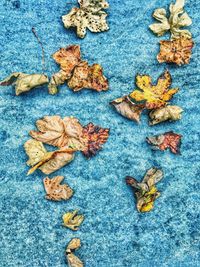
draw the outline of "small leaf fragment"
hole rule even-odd
[[[153,125],[166,121],[173,121],[180,120],[182,116],[183,109],[177,106],[172,106],[168,105],[168,106],[153,110],[149,113],[149,119],[150,117],[149,125]]]
[[[189,64],[191,56],[193,45],[194,47],[194,43],[192,39],[189,39],[182,37],[179,38],[171,41],[165,40],[160,41],[160,52],[157,57],[159,63],[167,62],[168,63],[174,63],[178,65]]]
[[[36,140],[32,139],[29,139],[24,145],[25,150],[27,155],[29,156],[29,160],[27,161],[27,165],[33,167],[29,170],[28,175],[33,173],[35,170],[40,169],[43,173],[48,174],[50,174],[64,166],[70,162],[74,159],[74,155],[72,154],[76,151],[72,149],[68,149],[58,150],[52,152],[48,152],[44,147],[42,143]]]
[[[114,106],[118,113],[127,118],[131,120],[135,121],[139,123],[141,114],[144,108],[144,105],[142,104],[136,104],[132,101],[131,100],[129,96],[123,96],[125,97],[118,98],[112,101],[110,104]]]
[[[171,75],[170,74],[168,70],[167,70],[159,77],[156,85],[152,85],[152,81],[150,76],[146,75],[137,75],[136,80],[136,85],[140,88],[135,90],[130,94],[130,98],[136,103],[141,104],[141,103],[145,104],[145,108],[150,109],[154,109],[165,106],[169,100],[173,97],[173,95],[177,93],[179,89],[177,88],[169,89],[171,85],[172,81]]]
[[[81,62],[75,69],[72,76],[69,80],[68,83],[69,88],[71,88],[74,92],[79,91],[85,88],[94,90],[99,92],[108,90],[108,81],[104,75],[103,74],[103,68],[98,64],[94,64],[90,67],[87,62]]]
[[[76,210],[72,212],[68,212],[63,215],[63,220],[64,226],[72,230],[76,231],[80,228],[78,228],[82,223],[84,219],[84,216],[82,215],[76,215],[78,214],[78,210]]]
[[[151,211],[154,207],[154,200],[160,196],[160,194],[155,186],[163,177],[163,171],[157,168],[153,167],[147,171],[141,183],[138,182],[135,178],[128,176],[126,178],[126,184],[131,186],[134,189],[135,195],[137,202],[137,210],[140,212],[146,212]]]
[[[77,30],[77,34],[80,38],[84,38],[85,37],[87,28],[92,32],[99,32],[106,31],[110,28],[109,27],[106,21],[107,14],[102,10],[109,7],[109,4],[104,0],[97,1],[89,0],[78,0],[78,2],[80,6],[79,8],[76,7],[72,8],[70,12],[66,15],[62,16],[62,20],[65,28],[75,27]]]
[[[73,193],[73,190],[66,184],[61,185],[60,183],[63,181],[64,177],[62,176],[57,176],[51,179],[47,177],[45,178],[44,178],[43,182],[46,193],[45,199],[56,201],[67,200],[72,197]]]
[[[0,82],[0,86],[5,86],[14,85],[15,87],[15,92],[17,96],[21,94],[31,90],[32,89],[43,85],[48,83],[49,81],[48,77],[46,75],[42,74],[27,74],[19,72],[15,72],[17,73],[13,73],[2,81]]]
[[[81,247],[81,242],[79,238],[73,238],[69,243],[67,246],[66,251],[66,256],[67,262],[69,267],[83,267],[84,265],[82,261],[76,256],[75,256],[74,252]]]
[[[102,128],[98,126],[96,126],[92,123],[89,123],[89,124],[83,127],[83,135],[85,140],[87,140],[86,143],[87,144],[86,149],[82,151],[83,155],[88,158],[89,158],[97,154],[97,153],[102,147],[102,146],[107,140],[109,136],[109,129],[107,128]]]
[[[172,153],[177,154],[181,153],[180,152],[181,141],[182,135],[174,133],[175,132],[171,131],[163,134],[150,137],[147,137],[147,142],[151,145],[153,149],[158,149],[162,151],[167,150],[168,148],[170,149]]]

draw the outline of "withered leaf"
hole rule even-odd
[[[35,170],[40,169],[43,173],[48,174],[50,174],[55,171],[61,168],[70,162],[74,159],[74,152],[76,152],[72,149],[66,149],[49,152],[45,149],[42,143],[36,140],[32,139],[29,139],[24,145],[25,150],[27,155],[29,156],[29,160],[27,161],[27,165],[33,167],[29,170],[28,175],[33,173]]]
[[[67,246],[66,251],[66,256],[67,262],[69,267],[83,267],[84,265],[82,261],[76,256],[75,256],[74,252],[81,247],[81,242],[79,238],[73,238],[69,243]]]
[[[176,154],[180,153],[181,140],[182,136],[182,135],[174,133],[175,132],[171,131],[163,134],[150,137],[147,137],[147,142],[152,145],[153,150],[154,149],[158,149],[163,151],[169,148],[170,149],[172,153]]]
[[[123,116],[131,120],[138,122],[140,121],[140,117],[142,112],[144,108],[144,105],[142,104],[136,104],[132,101],[131,100],[129,96],[123,96],[125,97],[118,98],[112,101],[110,104],[114,106],[118,113],[119,113]]]
[[[68,212],[63,215],[63,220],[64,226],[72,230],[76,231],[80,228],[78,228],[82,223],[84,219],[84,216],[82,215],[78,215],[78,210],[74,210],[73,212]]]
[[[90,67],[87,62],[81,62],[75,69],[72,76],[69,80],[68,83],[69,88],[70,88],[75,92],[85,88],[94,90],[99,92],[108,90],[108,81],[104,75],[103,74],[103,68],[98,64],[94,64]]]
[[[176,4],[170,4],[170,15],[168,19],[167,15],[166,10],[162,8],[156,9],[153,14],[153,17],[157,20],[161,22],[150,25],[150,29],[156,34],[159,36],[165,35],[164,34],[168,31],[172,32],[171,33],[171,39],[173,40],[178,38],[183,37],[190,39],[192,38],[190,31],[181,28],[184,27],[192,25],[192,21],[186,12],[184,12],[184,8],[185,2],[184,0],[176,0]]]
[[[60,148],[63,147],[72,148],[75,150],[80,150],[84,149],[85,146],[83,136],[83,128],[77,119],[73,117],[66,117],[63,119],[59,116],[45,116],[44,118],[37,121],[36,125],[39,131],[30,131],[30,135],[35,139],[44,143],[55,146]]]
[[[48,83],[49,81],[48,77],[46,75],[42,74],[27,74],[19,72],[14,72],[16,73],[13,73],[9,76],[0,82],[1,87],[2,86],[6,86],[13,85],[15,86],[15,92],[17,96],[21,94],[31,90],[32,89],[43,85]]]
[[[154,200],[160,196],[160,194],[155,186],[163,177],[163,171],[157,168],[153,167],[147,171],[141,183],[138,182],[135,178],[128,176],[126,178],[126,183],[131,186],[134,190],[137,202],[137,210],[140,212],[147,212],[153,209],[154,207]]]
[[[62,176],[57,176],[51,179],[47,177],[43,179],[44,189],[45,187],[46,194],[45,199],[56,201],[67,200],[72,197],[73,193],[73,190],[66,184],[61,185],[62,180],[63,182],[64,177]]]
[[[80,6],[79,8],[76,7],[72,8],[70,12],[66,15],[62,16],[62,20],[65,28],[75,27],[77,30],[77,34],[80,38],[84,38],[85,37],[87,28],[92,32],[100,32],[108,30],[109,28],[106,21],[107,14],[102,10],[109,7],[109,4],[104,0],[78,0],[78,2]]]
[[[95,155],[102,147],[102,146],[107,140],[109,136],[109,129],[107,128],[102,128],[98,126],[96,126],[92,123],[89,123],[89,124],[83,127],[83,135],[85,140],[87,140],[87,145],[86,149],[82,151],[83,155],[88,158]]]
[[[168,40],[164,40],[160,41],[160,52],[157,57],[159,63],[167,62],[168,63],[174,63],[178,65],[187,64],[189,64],[191,56],[193,45],[194,47],[194,43],[192,39],[189,39],[182,37],[175,40],[169,41]]]
[[[153,110],[149,113],[149,119],[150,117],[149,125],[153,125],[166,121],[175,121],[181,119],[182,115],[183,109],[177,106],[172,106],[168,105],[168,106]]]
[[[168,70],[167,70],[159,77],[156,85],[152,85],[152,80],[150,76],[146,75],[137,75],[136,80],[136,85],[138,86],[139,90],[137,89],[133,91],[130,95],[131,99],[136,103],[143,103],[145,104],[145,108],[150,109],[154,109],[165,106],[169,100],[173,97],[173,95],[177,93],[179,89],[178,88],[170,89],[169,89],[171,85],[172,81],[171,75],[170,74]]]

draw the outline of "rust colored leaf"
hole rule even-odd
[[[72,197],[73,193],[73,190],[66,184],[61,185],[62,180],[63,182],[64,177],[62,176],[57,176],[51,179],[47,177],[45,178],[44,178],[43,182],[46,193],[46,199],[56,201],[67,200]]]
[[[134,190],[135,195],[137,202],[137,210],[140,212],[146,212],[151,211],[154,207],[154,200],[160,196],[160,194],[155,186],[163,177],[163,171],[157,168],[153,167],[147,171],[143,179],[140,183],[134,178],[129,176],[126,177],[126,181],[127,185],[130,185]]]
[[[178,65],[187,64],[189,64],[191,56],[193,45],[194,47],[194,43],[192,39],[188,39],[183,37],[171,41],[165,40],[160,41],[160,52],[157,57],[159,63],[167,62],[168,63],[174,63]]]
[[[96,155],[97,151],[99,151],[102,147],[102,146],[107,140],[109,136],[109,129],[107,128],[102,128],[98,126],[96,126],[92,123],[89,123],[89,124],[83,127],[83,131],[84,139],[87,140],[87,147],[82,153],[88,158],[92,156]]]
[[[158,149],[163,151],[169,148],[170,149],[172,153],[176,154],[180,153],[181,140],[182,136],[182,135],[174,133],[175,132],[171,131],[160,135],[149,137],[147,137],[147,142],[152,145],[153,149]]]
[[[36,125],[39,131],[30,131],[30,135],[35,139],[44,143],[55,146],[59,147],[72,148],[76,150],[82,150],[84,146],[84,141],[82,137],[83,133],[82,134],[83,128],[79,122],[78,119],[71,117],[66,117],[63,119],[59,116],[45,116],[44,118],[37,121]]]
[[[98,64],[94,64],[90,67],[87,62],[81,62],[75,69],[72,76],[68,82],[68,86],[74,91],[79,91],[85,88],[94,90],[99,92],[108,90],[108,81],[104,75],[103,74],[103,68]]]
[[[82,261],[74,254],[75,251],[81,247],[81,242],[79,238],[73,238],[69,243],[67,246],[66,251],[66,256],[67,262],[69,267],[83,267],[84,265]]]
[[[119,113],[123,116],[131,120],[138,122],[140,121],[140,117],[142,112],[144,108],[144,105],[142,104],[136,104],[132,101],[131,100],[129,96],[123,96],[125,97],[118,98],[111,102],[110,104],[114,106],[118,113]]]

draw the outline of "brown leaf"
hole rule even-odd
[[[30,135],[35,139],[44,143],[51,145],[56,146],[60,148],[63,147],[72,148],[76,150],[82,150],[85,145],[84,146],[84,141],[82,137],[83,135],[82,130],[83,132],[83,128],[77,119],[72,117],[66,117],[62,120],[60,116],[45,116],[44,118],[37,121],[36,125],[39,131],[30,131]]]
[[[143,110],[145,106],[144,105],[136,104],[130,100],[129,96],[123,96],[125,97],[118,98],[111,102],[110,104],[112,104],[116,109],[118,113],[119,113],[123,116],[131,120],[138,122],[140,121],[140,117]]]
[[[152,145],[153,149],[158,149],[163,151],[169,148],[170,149],[172,153],[176,154],[180,153],[181,140],[182,136],[182,135],[174,133],[175,132],[171,131],[163,134],[150,137],[147,137],[147,142]]]
[[[108,81],[104,75],[103,74],[103,68],[98,64],[94,64],[90,67],[87,62],[84,61],[79,64],[75,69],[72,76],[68,82],[68,86],[74,91],[79,91],[85,88],[94,90],[99,92],[108,90]]]
[[[189,64],[192,52],[192,49],[194,45],[194,43],[192,39],[189,39],[182,37],[175,40],[170,41],[164,40],[160,41],[160,52],[157,57],[159,63],[167,62],[168,63],[174,63],[178,65],[187,64]]]
[[[84,139],[87,140],[87,146],[85,150],[83,151],[82,152],[85,157],[89,158],[95,155],[102,147],[102,146],[107,140],[109,136],[109,129],[107,128],[102,128],[98,126],[96,126],[92,123],[89,123],[89,124],[83,127],[83,131]]]
[[[64,177],[62,176],[57,176],[49,180],[49,178],[48,177],[44,178],[44,180],[43,181],[46,193],[46,199],[56,201],[67,200],[72,197],[73,193],[73,191],[67,184],[61,185],[60,183],[63,181]]]
[[[82,261],[76,256],[74,255],[74,251],[80,248],[81,246],[81,242],[79,238],[73,238],[69,243],[67,246],[66,250],[66,254],[67,262],[69,267],[83,267],[84,265]]]

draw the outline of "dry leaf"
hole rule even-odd
[[[42,143],[36,140],[32,139],[29,139],[24,145],[25,150],[27,155],[29,156],[29,160],[27,161],[27,165],[33,167],[29,170],[28,175],[33,173],[35,170],[40,169],[43,173],[48,174],[50,174],[55,171],[61,168],[70,162],[74,159],[74,154],[72,153],[76,152],[72,149],[68,149],[58,150],[52,152],[48,152],[44,147]]]
[[[154,10],[153,17],[157,20],[161,22],[150,25],[150,29],[156,34],[159,36],[165,35],[164,34],[168,31],[172,32],[171,33],[171,40],[173,40],[182,37],[190,39],[192,38],[190,31],[181,28],[184,27],[192,25],[192,21],[186,12],[184,12],[184,8],[185,2],[184,0],[176,0],[176,3],[170,5],[170,15],[168,19],[166,14],[167,14],[165,9],[162,8]]]
[[[62,16],[62,20],[65,28],[75,27],[77,30],[77,34],[80,38],[84,38],[85,37],[87,28],[92,32],[100,32],[108,30],[109,28],[106,21],[107,14],[102,10],[109,7],[109,4],[104,0],[98,0],[100,1],[94,0],[78,0],[78,2],[80,6],[80,8],[75,8],[77,7],[72,8],[70,12],[66,15]]]
[[[81,62],[75,69],[72,76],[68,82],[68,86],[74,91],[80,91],[80,90],[85,88],[94,90],[99,92],[108,90],[108,81],[104,75],[103,74],[103,68],[98,64],[94,64],[90,67],[87,62]]]
[[[47,177],[45,178],[44,178],[43,182],[46,193],[45,199],[56,201],[67,200],[72,197],[73,193],[73,190],[66,184],[61,185],[60,183],[63,181],[64,177],[62,176],[57,176],[51,179]]]
[[[83,267],[84,265],[82,261],[76,256],[74,254],[75,250],[79,249],[81,246],[81,242],[79,238],[73,238],[69,243],[67,246],[66,250],[66,254],[67,262],[69,267]]]
[[[126,183],[132,187],[134,189],[137,202],[137,208],[139,212],[147,212],[153,209],[154,207],[154,200],[160,196],[160,194],[156,188],[155,185],[156,184],[163,178],[163,171],[157,168],[153,167],[154,168],[149,169],[145,175],[141,183],[140,183],[135,179],[133,177],[127,176],[126,179]]]
[[[147,137],[147,142],[152,145],[153,150],[154,149],[158,149],[163,151],[169,148],[170,149],[172,153],[177,154],[181,153],[180,152],[181,141],[182,135],[174,133],[175,132],[171,131],[163,134],[150,137]]]
[[[44,118],[37,121],[36,125],[39,131],[30,131],[30,135],[35,139],[44,143],[55,146],[59,147],[72,148],[75,150],[83,150],[85,146],[83,138],[83,128],[79,122],[78,119],[71,117],[66,117],[63,119],[59,116],[45,116]]]
[[[172,106],[168,105],[168,106],[161,108],[153,110],[149,113],[150,120],[149,124],[152,125],[154,125],[168,120],[171,121],[175,121],[181,119],[181,114],[183,111],[183,109],[177,106]]]
[[[140,121],[140,117],[142,112],[144,108],[144,105],[134,104],[136,103],[132,102],[129,96],[123,96],[125,97],[118,98],[114,100],[109,104],[111,104],[116,108],[117,112],[121,114],[123,116],[131,120],[138,122]]]
[[[87,140],[87,147],[82,153],[88,158],[95,155],[101,149],[103,144],[106,142],[109,136],[109,129],[107,128],[102,128],[98,126],[96,126],[92,123],[89,123],[89,124],[83,127],[83,135],[85,140]]]
[[[82,215],[76,215],[78,214],[78,210],[76,210],[72,212],[68,212],[63,215],[63,220],[64,226],[72,230],[76,231],[80,228],[78,228],[82,223],[84,219],[84,216]]]
[[[175,40],[170,41],[164,40],[160,41],[160,52],[157,57],[159,63],[167,62],[168,63],[174,63],[178,65],[186,64],[190,64],[189,63],[191,56],[192,50],[194,43],[192,40],[193,39],[182,38],[182,37]]]
[[[1,86],[5,86],[14,85],[15,87],[15,92],[17,96],[21,94],[31,90],[32,89],[43,85],[48,83],[49,81],[48,77],[46,75],[42,74],[27,74],[19,72],[14,72],[16,73],[13,73],[2,81],[0,83]]]
[[[150,76],[146,75],[137,75],[136,80],[136,85],[138,86],[139,90],[138,89],[133,91],[130,95],[130,96],[135,103],[144,103],[146,108],[149,109],[154,109],[165,106],[169,100],[173,97],[173,95],[177,93],[179,89],[178,88],[170,89],[169,89],[171,85],[172,81],[171,76],[168,70],[167,70],[159,77],[156,85],[152,85],[152,80]]]

